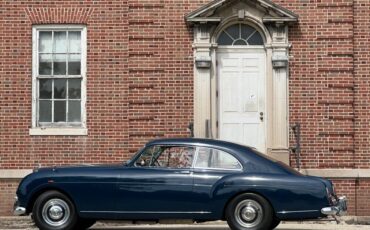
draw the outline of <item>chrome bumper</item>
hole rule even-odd
[[[13,214],[19,216],[27,214],[26,213],[26,209],[23,207],[15,207],[14,210]]]
[[[15,199],[13,211],[13,214],[18,216],[25,215],[26,213],[26,208],[19,206],[18,198],[16,195]]]
[[[325,215],[335,215],[342,216],[346,214],[347,212],[347,198],[344,196],[343,196],[339,198],[336,205],[329,207],[325,207],[321,209],[321,213]]]

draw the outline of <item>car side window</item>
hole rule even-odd
[[[151,146],[144,151],[135,163],[136,166],[147,167],[156,167],[177,168],[191,168],[192,164],[195,153],[195,148],[186,146]]]
[[[204,147],[200,147],[198,151],[198,156],[195,165],[196,168],[208,168],[221,169],[234,170],[238,170],[242,169],[242,167],[238,160],[235,157],[228,153],[217,149],[208,148]]]

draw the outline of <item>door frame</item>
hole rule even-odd
[[[220,85],[219,62],[219,53],[240,53],[244,54],[249,53],[254,54],[250,51],[255,51],[255,53],[260,53],[264,55],[263,65],[263,81],[258,87],[263,87],[264,97],[264,110],[263,135],[264,141],[263,146],[260,146],[265,150],[261,150],[265,153],[267,153],[268,133],[267,125],[268,123],[269,111],[267,103],[268,99],[267,90],[267,53],[265,47],[261,46],[219,46],[216,50],[216,68],[215,72],[216,78],[216,88],[215,86],[216,94],[216,130],[216,134],[218,139],[222,135],[220,134],[221,130],[221,114],[220,95],[221,89]]]

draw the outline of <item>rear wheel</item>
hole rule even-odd
[[[273,218],[272,224],[271,224],[270,228],[271,230],[276,228],[280,223],[281,221],[279,219]]]
[[[251,193],[247,193],[238,196],[231,201],[228,205],[226,209],[226,218],[229,225],[232,230],[261,230],[268,229],[272,226],[273,218],[273,212],[271,207],[269,203],[262,197],[258,195]]]
[[[51,230],[49,229],[58,230],[73,230],[77,222],[77,215],[73,204],[68,197],[61,193],[57,191],[47,191],[39,196],[36,201],[33,207],[33,211],[32,215],[36,226],[42,230]]]

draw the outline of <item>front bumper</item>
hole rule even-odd
[[[342,216],[346,214],[347,212],[347,198],[344,196],[343,196],[338,199],[336,204],[333,206],[329,207],[325,207],[321,209],[321,213],[325,215],[335,215]]]
[[[17,196],[16,198],[15,196],[15,201],[13,209],[13,214],[19,216],[25,215],[26,213],[26,208],[20,206],[18,200]]]

